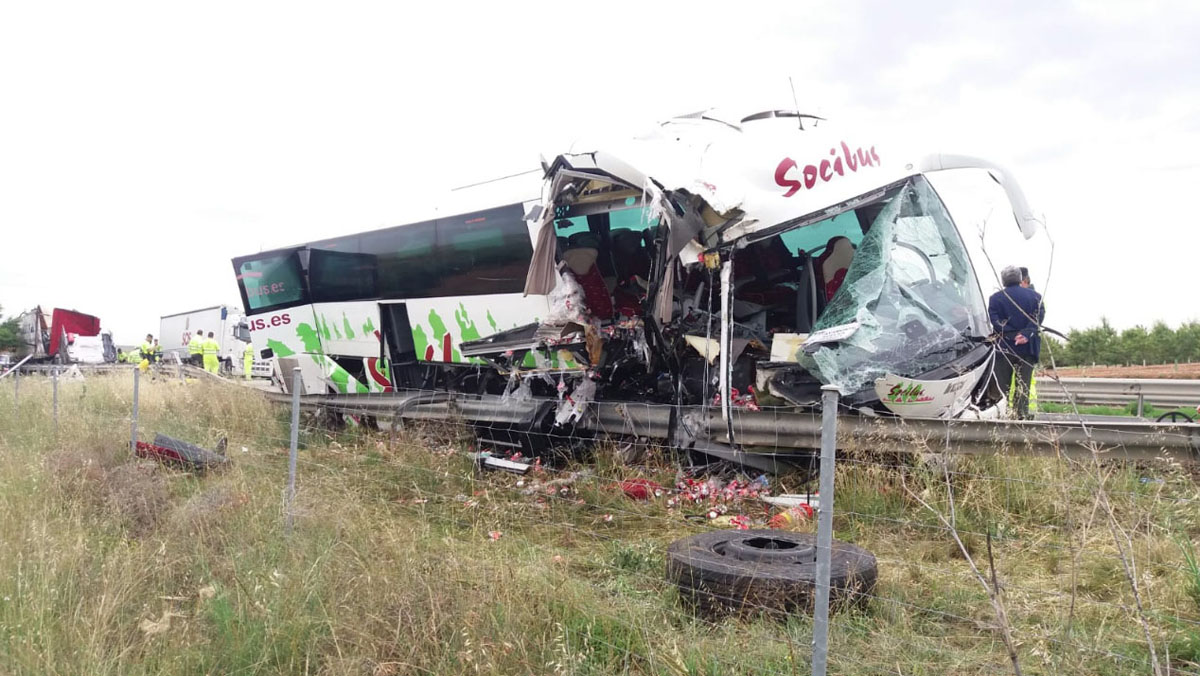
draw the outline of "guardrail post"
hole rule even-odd
[[[1139,387],[1137,398],[1137,410],[1136,414],[1138,418],[1144,417],[1144,394]]]
[[[58,417],[58,386],[59,380],[57,367],[53,369],[52,376],[53,404],[52,403],[53,411],[54,430],[56,438],[57,438],[59,426]]]
[[[287,487],[285,497],[285,533],[291,533],[293,525],[293,515],[292,511],[295,494],[295,481],[297,464],[298,439],[301,383],[301,369],[297,366],[293,371],[292,394],[292,407],[289,456],[289,471]]]
[[[132,454],[136,454],[137,447],[138,425],[140,368],[133,368],[134,379],[133,384],[133,401],[132,406],[130,448]]]
[[[20,374],[19,369],[14,374],[14,416],[19,415],[19,388]]]
[[[824,385],[822,389],[822,419],[816,562],[816,582],[814,610],[812,676],[825,676],[827,671],[829,623],[829,607],[833,526],[834,480],[839,392],[834,385]]]

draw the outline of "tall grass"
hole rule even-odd
[[[670,485],[676,469],[661,457],[635,470],[614,461],[602,447],[588,463],[572,463],[551,476],[583,472],[566,492],[526,494],[535,477],[477,473],[465,452],[473,443],[455,424],[412,429],[393,435],[359,428],[332,432],[305,418],[294,533],[284,535],[282,491],[286,477],[287,415],[253,391],[209,382],[142,381],[140,409],[142,436],[162,432],[208,446],[226,436],[233,466],[221,474],[197,477],[129,457],[130,379],[115,375],[62,384],[58,433],[51,423],[48,382],[23,378],[19,412],[14,415],[11,384],[0,380],[0,673],[29,674],[775,674],[808,673],[809,619],[710,621],[688,615],[663,577],[665,544],[701,528],[659,500],[636,504],[612,488],[613,479],[636,473]],[[1129,593],[1086,477],[1054,460],[960,458],[951,475],[960,532],[978,557],[989,529],[1026,673],[1146,673],[1145,648],[1128,610]],[[898,477],[932,505],[949,506],[943,473],[906,457],[862,448],[848,452],[838,474],[837,536],[867,547],[881,558],[878,594],[864,609],[836,615],[830,655],[835,674],[1003,672],[1006,661],[987,602],[951,539],[905,490]],[[1106,466],[1103,482],[1128,524],[1157,642],[1178,645],[1200,619],[1185,559],[1164,523],[1193,539],[1199,531],[1195,485],[1182,469],[1165,466]],[[798,477],[781,477],[776,489],[799,489]]]

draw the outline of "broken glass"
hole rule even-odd
[[[845,394],[857,393],[887,373],[915,376],[942,365],[975,347],[973,339],[988,334],[984,302],[972,268],[956,228],[940,199],[923,177],[915,177],[883,197],[884,206],[865,235],[846,274],[844,282],[816,322],[814,332],[855,322],[861,326],[844,340],[820,346],[811,355],[802,350],[797,359],[825,383],[835,385]]]

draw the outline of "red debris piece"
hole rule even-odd
[[[769,520],[768,525],[770,528],[781,529],[785,529],[813,519],[814,511],[809,504],[799,504],[775,515]]]
[[[643,478],[633,478],[620,482],[619,487],[624,493],[628,497],[635,500],[648,500],[657,495],[661,495],[663,486],[651,480]]]

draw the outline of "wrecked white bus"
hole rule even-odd
[[[982,288],[962,233],[925,175],[954,168],[986,168],[1008,196],[1020,235],[1031,237],[1037,225],[1015,181],[1003,169],[976,158],[942,155],[909,156],[883,142],[789,110],[738,117],[713,111],[666,121],[644,136],[565,153],[544,164],[538,187],[526,183],[484,208],[452,209],[422,222],[233,259],[254,337],[281,366],[301,366],[306,393],[441,390],[507,402],[549,401],[553,426],[580,421],[590,402],[640,402],[719,411],[726,420],[737,410],[816,408],[822,384],[836,385],[848,407],[866,412],[918,417],[978,416],[1000,402],[999,391],[987,387],[994,349]]]

